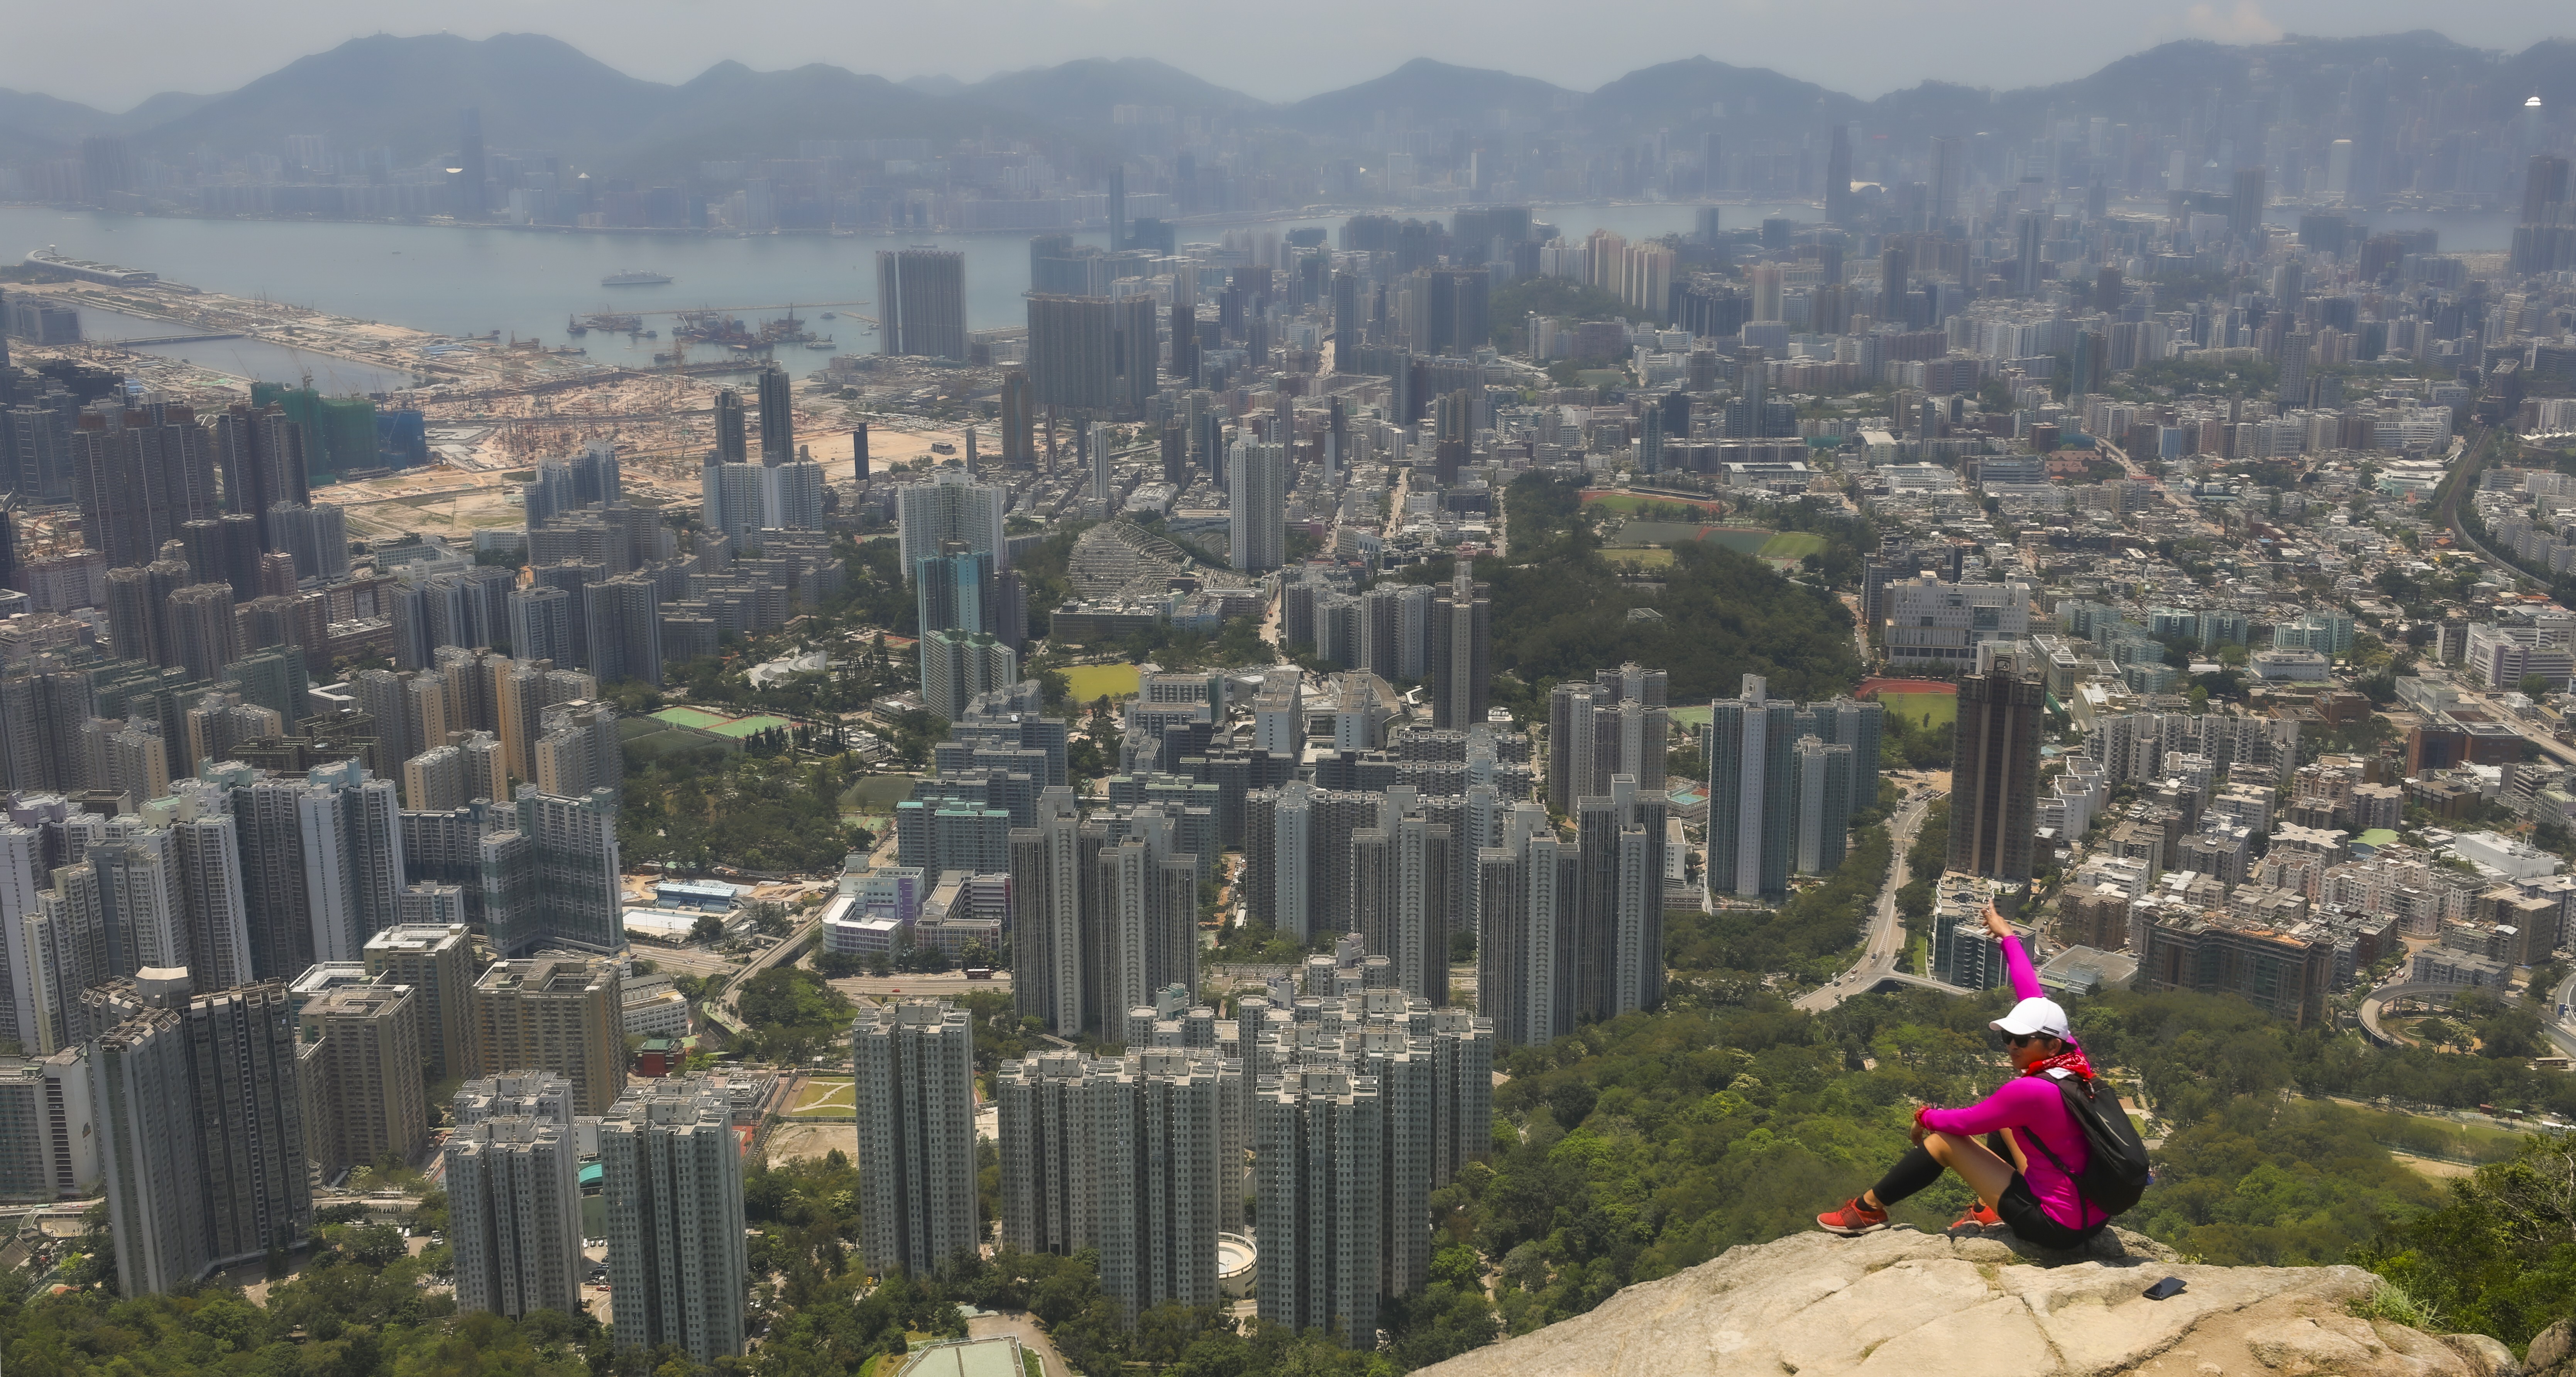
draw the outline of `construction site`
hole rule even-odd
[[[428,463],[386,471],[353,467],[341,480],[316,483],[315,500],[346,508],[352,537],[377,541],[413,533],[467,540],[476,531],[523,523],[518,486],[531,480],[537,461],[600,440],[616,446],[628,502],[650,506],[694,506],[701,500],[700,469],[713,448],[715,397],[722,388],[753,389],[757,373],[774,362],[792,377],[797,439],[838,483],[849,483],[852,429],[868,426],[876,471],[961,453],[968,426],[998,389],[999,371],[845,354],[816,374],[799,351],[856,345],[874,321],[844,307],[829,324],[851,343],[840,346],[817,334],[795,306],[702,307],[658,312],[595,312],[566,326],[576,337],[595,330],[668,337],[650,367],[596,365],[571,350],[537,348],[537,341],[454,337],[165,283],[111,286],[89,282],[10,284],[10,294],[169,324],[167,333],[115,341],[14,345],[19,359],[30,363],[57,356],[109,369],[166,399],[208,409],[250,399],[254,380],[162,352],[199,341],[248,340],[292,351],[302,361],[306,387],[339,364],[357,364],[407,383],[373,395],[378,406],[420,412]]]

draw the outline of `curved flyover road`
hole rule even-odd
[[[1888,875],[1875,903],[1862,956],[1851,969],[1831,983],[1797,999],[1795,1007],[1815,1014],[1829,1010],[1850,996],[1866,991],[1889,979],[1941,989],[1951,988],[1898,971],[1897,963],[1904,950],[1904,935],[1896,907],[1896,892],[1910,880],[1905,856],[1932,803],[1944,795],[1944,791],[1933,790],[1920,793],[1903,804],[1889,822],[1892,855]]]

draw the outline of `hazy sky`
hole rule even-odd
[[[2563,0],[2479,0],[2437,7],[2418,0],[1627,0],[1299,0],[1279,5],[1227,0],[986,0],[898,4],[877,0],[341,0],[82,0],[75,4],[12,0],[0,25],[0,86],[39,91],[118,111],[159,90],[227,91],[294,58],[370,32],[547,32],[634,76],[678,82],[727,57],[764,70],[820,62],[898,78],[943,73],[966,79],[1084,56],[1151,56],[1265,99],[1294,99],[1375,76],[1413,56],[1512,70],[1584,90],[1637,67],[1698,53],[1744,66],[1765,66],[1867,97],[1933,77],[2002,88],[2064,80],[2161,41],[2190,36],[2260,42],[2286,32],[2343,35],[2435,28],[2461,43],[2516,50],[2546,36],[2576,36],[2576,12]]]

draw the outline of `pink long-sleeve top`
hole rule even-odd
[[[1936,1131],[1972,1137],[2004,1128],[2022,1135],[2029,1186],[2047,1215],[2070,1228],[2081,1229],[2101,1221],[2101,1211],[2085,1203],[2068,1171],[2081,1173],[2089,1161],[2089,1143],[2067,1109],[2053,1077],[2072,1073],[2057,1072],[2037,1076],[2017,1075],[1976,1105],[1953,1109],[1929,1108],[1920,1113],[1921,1122]],[[2033,967],[2016,935],[1999,939],[2016,998],[2042,997],[2044,993]],[[2062,1172],[2047,1154],[2030,1147],[2033,1140],[2047,1148],[2068,1170]]]

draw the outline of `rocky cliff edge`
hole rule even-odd
[[[1418,1377],[2086,1377],[2133,1373],[2185,1377],[2519,1377],[2510,1349],[2485,1335],[2433,1336],[2389,1321],[2356,1318],[2350,1306],[2377,1290],[2375,1277],[2355,1267],[2265,1268],[2182,1264],[2164,1246],[2124,1230],[2106,1230],[2083,1255],[2045,1253],[1996,1230],[1936,1235],[1900,1228],[1851,1239],[1814,1232],[1736,1248],[1699,1267],[1623,1290],[1592,1312],[1422,1370]],[[2149,1301],[2141,1293],[2169,1275],[2189,1284],[2173,1298]]]

